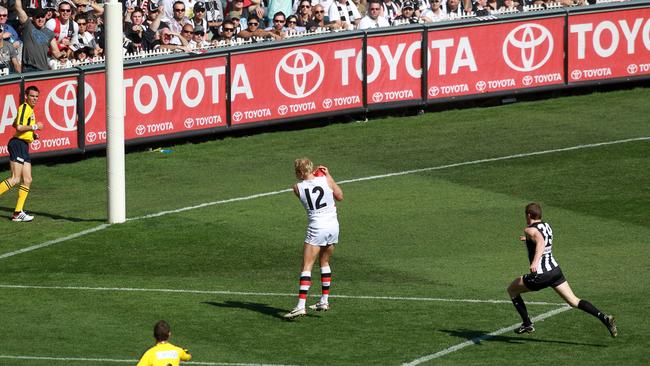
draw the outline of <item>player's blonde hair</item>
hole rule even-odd
[[[294,166],[296,177],[299,179],[305,179],[309,174],[313,173],[314,169],[313,162],[309,159],[305,157],[294,160]]]

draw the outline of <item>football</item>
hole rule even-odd
[[[319,168],[314,171],[314,176],[318,177],[325,176],[325,171],[321,168]]]

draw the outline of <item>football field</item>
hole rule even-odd
[[[106,225],[106,159],[100,156],[61,164],[34,163],[32,188],[25,209],[37,217],[30,224],[0,220],[0,306],[1,312],[0,365],[132,365],[153,342],[153,323],[165,319],[172,325],[172,343],[188,348],[194,357],[190,365],[464,365],[553,363],[579,365],[637,365],[647,362],[650,321],[650,268],[648,264],[650,189],[650,88],[627,90],[485,108],[446,111],[411,117],[376,118],[364,123],[335,124],[304,130],[274,132],[171,146],[172,154],[148,151],[127,154],[127,223]],[[337,206],[342,233],[332,261],[331,309],[291,321],[281,319],[295,304],[306,220],[304,210],[289,188],[294,182],[292,160],[303,155],[328,167],[346,196]],[[617,318],[620,336],[613,340],[602,323],[580,310],[568,308],[551,289],[523,295],[537,332],[519,336],[511,331],[521,322],[505,290],[510,281],[528,270],[526,248],[518,239],[525,225],[524,205],[538,201],[554,231],[554,253],[576,295]],[[16,189],[0,197],[0,215],[10,217],[16,200]],[[315,266],[309,304],[317,301],[320,293],[319,268]],[[0,180],[9,175],[8,166],[2,167]]]

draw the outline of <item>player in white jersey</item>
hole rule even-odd
[[[294,161],[295,174],[299,182],[293,185],[293,190],[305,208],[308,218],[307,234],[303,246],[303,258],[299,284],[299,296],[297,306],[290,312],[284,315],[285,319],[290,319],[301,316],[306,315],[306,304],[307,294],[311,285],[311,273],[313,265],[318,256],[321,270],[322,294],[320,300],[308,308],[319,311],[327,311],[329,307],[328,297],[331,280],[331,270],[329,261],[335,246],[338,242],[339,226],[335,201],[343,200],[343,192],[329,173],[329,169],[324,166],[314,167],[313,163],[307,158],[299,158]]]
[[[538,291],[547,287],[551,287],[572,307],[581,309],[599,319],[608,329],[612,337],[617,337],[617,329],[613,315],[608,315],[600,311],[588,301],[577,298],[569,285],[552,253],[553,233],[549,224],[542,221],[542,213],[541,206],[536,203],[531,203],[526,206],[525,211],[527,226],[524,230],[524,235],[519,239],[525,241],[528,251],[530,273],[517,278],[508,286],[507,291],[511,298],[512,302],[522,319],[522,325],[514,330],[517,334],[534,332],[533,324],[529,318],[525,304],[520,294],[531,291]]]

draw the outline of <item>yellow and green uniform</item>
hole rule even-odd
[[[14,122],[15,126],[19,125],[32,126],[36,125],[36,121],[33,108],[27,103],[24,103],[19,106],[18,113]],[[31,129],[27,131],[20,131],[16,130],[14,137],[22,140],[28,143],[34,142],[34,133]]]
[[[186,350],[167,342],[159,343],[152,347],[144,353],[137,365],[138,366],[179,366],[180,361],[187,361],[191,360],[191,354]]]

